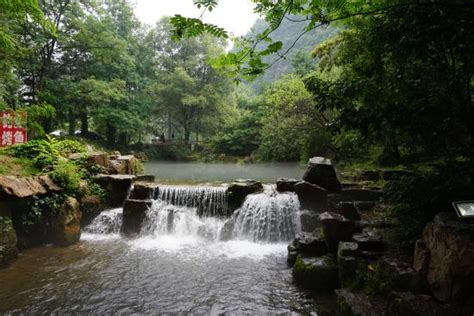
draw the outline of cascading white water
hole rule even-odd
[[[141,231],[141,235],[160,235],[171,234],[181,236],[199,236],[211,240],[219,240],[226,233],[225,239],[233,239],[270,242],[287,241],[291,239],[299,229],[298,218],[297,214],[300,206],[296,193],[277,193],[274,186],[266,185],[263,193],[248,195],[241,208],[235,211],[231,219],[227,220],[214,216],[225,204],[225,192],[222,188],[190,187],[160,187],[160,194],[148,211]],[[204,205],[211,206],[211,211],[205,209]]]
[[[243,239],[247,239],[255,241],[261,241],[274,242],[291,240],[300,229],[298,213],[300,205],[297,195],[291,192],[283,193],[278,193],[273,186],[265,185],[263,193],[248,195],[241,208],[235,211],[233,216],[234,226],[232,232],[232,238]]]
[[[122,223],[122,208],[116,208],[101,212],[88,226],[84,228],[84,232],[95,234],[102,234],[119,233]]]
[[[157,199],[176,206],[184,206],[197,209],[199,215],[208,217],[211,216],[221,216],[226,215],[227,209],[226,188],[222,187],[184,186],[159,186]]]

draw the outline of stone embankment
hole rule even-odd
[[[62,197],[62,189],[47,175],[27,177],[5,176],[0,176],[0,267],[12,262],[16,257],[19,250],[49,243],[59,246],[67,246],[75,243],[80,239],[81,227],[87,224],[102,211],[106,208],[121,206],[126,198],[134,180],[149,180],[149,177],[137,177],[139,162],[133,155],[123,156],[118,153],[111,155],[103,153],[95,153],[87,155],[86,160],[89,165],[102,173],[93,179],[107,191],[107,200],[103,202],[100,196],[91,195]],[[78,156],[69,159],[78,159],[83,158]],[[85,181],[82,186],[88,186]]]

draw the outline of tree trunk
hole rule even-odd
[[[83,136],[85,136],[87,135],[89,131],[89,127],[87,113],[83,113],[82,115],[81,113],[81,132]]]

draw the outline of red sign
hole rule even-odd
[[[5,112],[0,112],[0,147],[10,146],[11,145],[25,143],[27,142],[26,124],[27,124],[27,112],[11,111],[7,111]]]

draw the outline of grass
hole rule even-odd
[[[4,150],[0,150],[0,175],[23,176],[28,176],[37,175],[42,173],[40,169],[35,168],[30,160],[25,158],[15,158],[10,156],[6,154]]]

